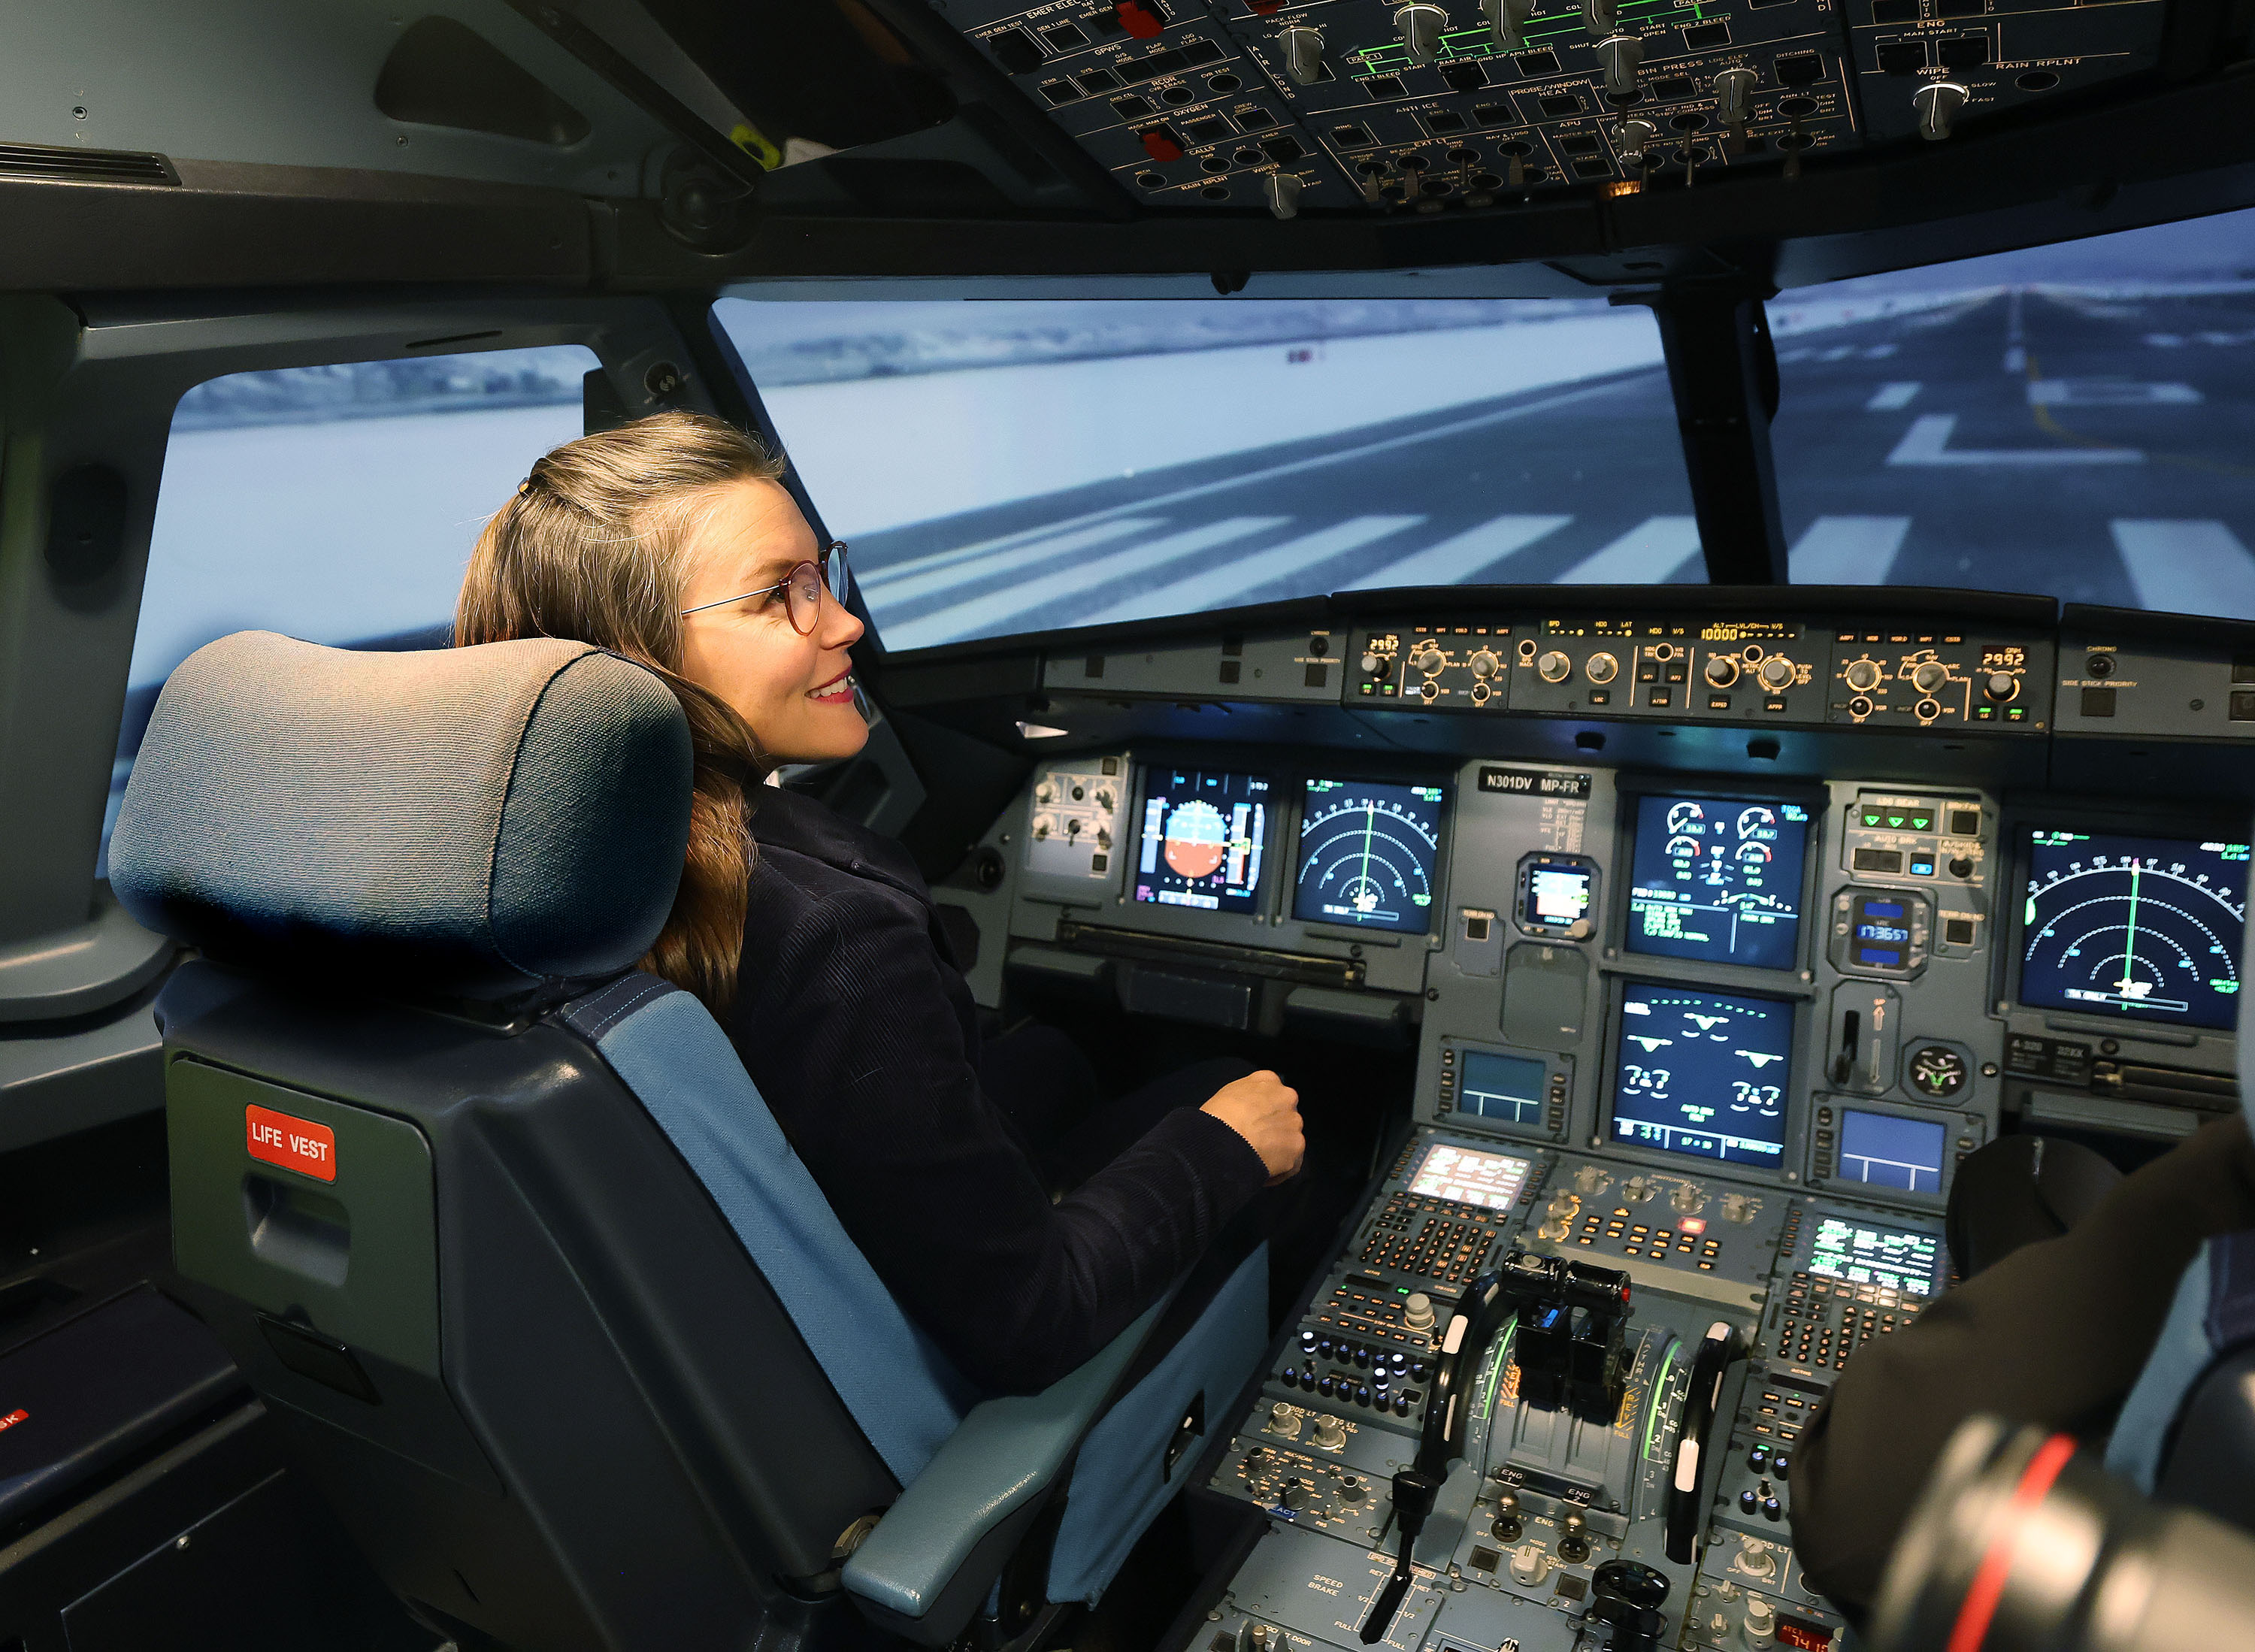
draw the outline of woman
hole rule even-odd
[[[1010,1065],[1047,1071],[997,1099],[982,1084],[975,1011],[924,882],[902,848],[804,798],[757,784],[773,765],[850,757],[867,740],[847,652],[864,628],[841,604],[843,546],[820,547],[761,446],[716,418],[671,412],[566,444],[543,458],[486,530],[470,561],[455,625],[460,646],[539,635],[584,640],[646,664],[670,683],[687,714],[696,749],[691,839],[678,899],[644,967],[699,996],[726,1029],[765,1100],[851,1236],[898,1299],[972,1380],[991,1391],[1033,1391],[1075,1367],[1127,1325],[1259,1191],[1296,1172],[1304,1149],[1295,1094],[1273,1073],[1207,1063],[1123,1099],[1073,1136],[1036,1144],[1019,1125],[1065,1107],[1082,1063],[1060,1039]],[[1066,1179],[1107,1132],[1101,1165],[1053,1203],[1043,1172]]]

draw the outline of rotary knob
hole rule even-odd
[[[1650,1199],[1657,1190],[1649,1179],[1640,1175],[1631,1177],[1622,1184],[1621,1197],[1632,1203],[1641,1203]]]
[[[1278,1494],[1278,1502],[1281,1507],[1295,1512],[1302,1512],[1308,1508],[1312,1499],[1305,1480],[1296,1478],[1284,1485]]]
[[[1322,35],[1318,30],[1303,25],[1294,25],[1280,29],[1276,37],[1287,77],[1297,85],[1315,85],[1322,75]]]
[[[1585,673],[1591,682],[1602,685],[1610,682],[1618,673],[1619,663],[1615,656],[1609,652],[1601,651],[1592,655],[1585,664]]]
[[[1781,690],[1790,685],[1795,672],[1791,662],[1783,657],[1774,655],[1764,660],[1760,666],[1759,675],[1763,686],[1774,690]]]
[[[1561,650],[1553,650],[1544,653],[1537,662],[1538,673],[1546,682],[1556,683],[1562,681],[1570,675],[1572,668],[1570,657]]]
[[[1268,1422],[1266,1425],[1268,1431],[1286,1438],[1296,1438],[1301,1431],[1303,1414],[1300,1408],[1287,1402],[1278,1401],[1272,1403]]]
[[[1736,682],[1739,674],[1739,663],[1729,655],[1710,655],[1703,669],[1703,675],[1710,685],[1718,688],[1727,688]]]
[[[2018,688],[2018,678],[2009,672],[1999,671],[1989,673],[1985,680],[1984,690],[1985,697],[1992,701],[2002,702],[2010,700],[2015,697]]]
[[[1361,1502],[1368,1494],[1366,1488],[1359,1480],[1352,1476],[1342,1478],[1338,1489],[1338,1494],[1342,1501],[1351,1503]]]
[[[1926,661],[1916,665],[1912,673],[1912,682],[1914,688],[1922,694],[1930,695],[1941,689],[1947,680],[1948,674],[1946,666],[1938,662]]]
[[[1394,21],[1412,64],[1429,64],[1437,53],[1443,31],[1448,23],[1446,11],[1437,4],[1415,3],[1401,6],[1394,14]]]
[[[1575,1184],[1577,1191],[1585,1195],[1592,1195],[1603,1190],[1608,1185],[1609,1177],[1605,1170],[1596,1164],[1586,1164],[1578,1168],[1575,1174]]]
[[[1361,656],[1359,663],[1361,671],[1365,675],[1374,677],[1380,674],[1384,663],[1380,656],[1373,652],[1366,652]]]
[[[1403,1319],[1406,1327],[1414,1332],[1430,1332],[1435,1324],[1435,1312],[1430,1297],[1425,1293],[1416,1292],[1408,1296],[1404,1304]]]
[[[1689,1214],[1699,1210],[1705,1201],[1704,1191],[1697,1185],[1686,1183],[1676,1185],[1670,1197],[1670,1204],[1676,1212],[1682,1214]]]
[[[1491,650],[1484,648],[1473,653],[1469,663],[1471,670],[1476,678],[1484,679],[1493,676],[1500,665],[1499,657]]]
[[[1412,654],[1409,664],[1416,670],[1429,676],[1437,673],[1444,664],[1444,657],[1439,647],[1429,642],[1420,644]]]
[[[1845,668],[1844,674],[1849,686],[1859,692],[1868,692],[1879,686],[1882,675],[1880,668],[1876,663],[1867,659],[1859,659],[1850,663]]]
[[[1344,1424],[1337,1417],[1326,1415],[1317,1417],[1312,1437],[1312,1444],[1320,1448],[1337,1451],[1344,1446],[1346,1438]]]

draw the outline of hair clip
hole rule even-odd
[[[521,482],[517,492],[520,496],[529,494],[532,487],[531,480],[529,476]]]

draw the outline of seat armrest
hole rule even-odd
[[[1175,1294],[1172,1289],[1097,1354],[1037,1395],[994,1398],[976,1405],[880,1521],[843,1569],[843,1584],[873,1620],[920,1644],[942,1647],[953,1640],[987,1596],[994,1579],[1043,1503],[1045,1494],[1102,1413]]]

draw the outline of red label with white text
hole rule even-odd
[[[334,1182],[336,1172],[334,1133],[327,1127],[253,1105],[246,1108],[247,1148],[251,1157],[327,1182]]]
[[[4,1431],[28,1420],[29,1415],[28,1411],[19,1408],[5,1414],[0,1414],[0,1431]]]

